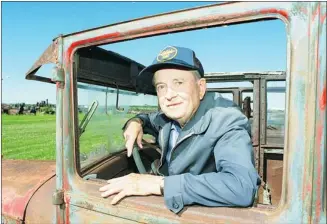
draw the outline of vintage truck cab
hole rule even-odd
[[[26,79],[56,84],[56,161],[32,161],[2,160],[2,223],[326,223],[326,6],[325,2],[237,2],[211,5],[152,16],[96,28],[57,37],[26,74]],[[160,156],[160,150],[151,136],[144,136],[144,148],[131,157],[127,157],[122,137],[122,124],[139,112],[147,112],[159,110],[155,92],[151,80],[135,78],[144,67],[136,58],[132,59],[102,47],[104,45],[171,33],[184,32],[205,28],[218,28],[222,26],[248,23],[273,19],[279,19],[285,23],[287,38],[287,69],[282,71],[236,72],[213,72],[204,74],[208,84],[235,82],[247,82],[249,86],[232,86],[215,87],[211,85],[208,90],[222,94],[231,94],[231,99],[240,106],[252,124],[252,140],[257,170],[263,180],[252,208],[207,207],[198,205],[187,206],[177,216],[166,208],[162,197],[156,196],[141,197],[137,196],[127,197],[116,205],[111,205],[108,198],[101,198],[98,188],[105,184],[106,180],[135,172],[151,172],[151,162]],[[267,96],[269,92],[285,92],[285,110],[282,114],[284,123],[283,128],[270,125],[267,121],[270,113],[267,109]],[[38,76],[37,72],[41,66],[48,63],[54,64],[53,74],[51,78]],[[284,83],[284,87],[270,87],[266,84],[271,81],[279,81]]]

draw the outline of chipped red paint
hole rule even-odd
[[[61,224],[65,222],[61,219],[61,215],[60,210],[58,207],[56,210],[56,214],[57,224]]]
[[[260,10],[260,14],[279,14],[286,18],[287,19],[289,19],[289,16],[287,11],[279,9],[271,8],[273,9],[264,9]]]
[[[70,197],[66,195],[64,195],[64,199],[66,207],[65,212],[66,213],[65,216],[65,223],[68,224],[70,223],[70,218],[69,220],[70,215],[69,211],[70,213],[69,205],[70,207]]]
[[[321,190],[322,184],[321,182],[322,172],[321,155],[321,147],[320,149],[322,139],[323,131],[323,125],[321,122],[318,126],[317,134],[316,151],[317,169],[316,186],[316,191],[315,212],[315,216],[316,222],[317,222],[320,216],[321,208],[321,199],[320,194],[321,196]]]
[[[320,15],[320,7],[316,7],[318,8],[315,10],[311,19],[311,22],[313,22],[317,16],[318,15]]]
[[[326,19],[326,15],[327,15],[326,13],[322,13],[320,16],[320,23],[323,24],[323,23]]]
[[[323,89],[322,94],[320,98],[319,104],[320,108],[320,110],[325,110],[326,108],[326,84]]]
[[[16,218],[18,220],[23,220],[24,212],[27,204],[29,200],[34,192],[34,189],[30,189],[30,190],[26,192],[25,196],[22,197],[16,196],[15,191],[5,190],[1,193],[5,195],[4,197],[5,197],[2,201],[2,211],[3,213]]]
[[[2,214],[17,218],[18,219],[23,220],[25,210],[29,201],[35,192],[47,181],[52,178],[55,174],[55,163],[52,161],[37,161],[15,160],[2,160]],[[19,183],[15,180],[21,180]]]
[[[71,60],[70,62],[72,51],[78,46],[83,45],[89,43],[91,43],[108,39],[113,38],[115,38],[120,36],[122,35],[118,32],[113,33],[105,34],[103,35],[91,38],[78,41],[72,43],[69,47],[66,54],[66,59],[65,57],[66,64],[70,64]]]
[[[59,89],[60,87],[60,82],[56,82],[56,89]]]

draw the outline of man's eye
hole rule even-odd
[[[182,85],[184,83],[181,81],[177,81],[176,80],[175,85]]]
[[[164,89],[164,85],[159,85],[158,84],[157,89],[160,90]]]

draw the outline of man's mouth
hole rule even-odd
[[[177,103],[175,103],[167,105],[167,107],[174,107],[179,105],[183,103],[181,102]]]

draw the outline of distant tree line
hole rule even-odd
[[[55,114],[55,110],[56,106],[55,104],[50,104],[48,103],[48,99],[41,101],[34,104],[19,103],[9,104],[2,104],[1,107],[1,113],[11,115],[17,115],[32,114],[36,115],[37,113],[46,114]]]

